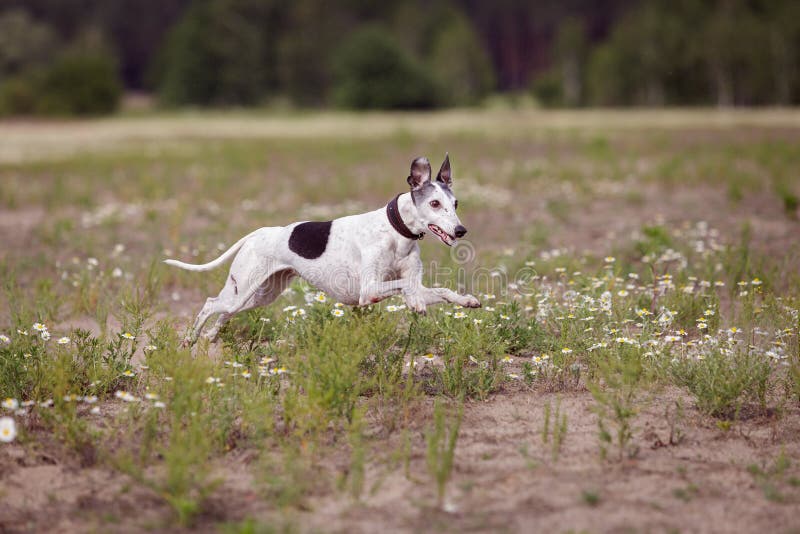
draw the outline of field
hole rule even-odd
[[[569,112],[498,110],[425,114],[311,114],[271,116],[245,112],[136,116],[81,122],[0,122],[0,414],[15,421],[0,445],[0,532],[174,531],[269,532],[474,531],[577,532],[797,532],[800,527],[800,210],[800,112],[783,110],[718,112],[708,110]],[[274,305],[238,315],[222,332],[221,342],[182,349],[179,342],[204,301],[221,289],[228,270],[193,273],[167,267],[162,259],[207,262],[253,228],[374,210],[406,188],[411,159],[426,154],[436,168],[449,151],[466,239],[451,250],[428,236],[421,244],[428,282],[470,292],[481,298],[483,309],[431,308],[425,316],[410,314],[399,297],[365,308],[342,307],[298,281]]]

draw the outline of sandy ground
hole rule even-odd
[[[304,531],[339,532],[491,531],[496,532],[797,532],[800,490],[785,481],[798,474],[797,466],[767,483],[747,472],[751,464],[767,469],[781,453],[796,460],[800,455],[800,410],[791,406],[780,422],[769,416],[749,419],[725,431],[695,412],[678,391],[661,391],[640,400],[633,441],[639,453],[620,462],[600,459],[592,397],[585,391],[555,394],[521,390],[501,393],[484,402],[469,402],[463,420],[453,477],[446,496],[446,511],[438,510],[424,459],[424,441],[419,430],[412,438],[414,449],[407,478],[402,465],[385,459],[367,464],[364,494],[358,502],[345,492],[313,491],[298,511],[278,517],[267,498],[253,489],[258,476],[258,454],[252,449],[235,449],[214,467],[223,482],[206,505],[195,530],[212,530],[215,522],[256,518],[268,524],[288,522]],[[63,462],[42,451],[32,454],[13,444],[0,454],[3,488],[0,522],[4,532],[52,531],[59,532],[163,530],[169,511],[156,496],[117,473],[96,466],[85,468],[73,461]],[[551,446],[541,440],[545,404],[558,402],[569,423],[561,453],[554,459]],[[398,445],[399,435],[392,435],[371,444],[376,457]],[[680,399],[688,408],[676,421],[664,411]],[[341,458],[320,458],[326,469],[336,469]],[[765,483],[773,484],[781,496],[765,498]],[[670,430],[681,438],[669,442]]]

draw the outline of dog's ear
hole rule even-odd
[[[449,154],[446,152],[446,156],[437,176],[436,180],[442,182],[449,187],[452,185],[451,169],[449,159]]]
[[[412,190],[420,189],[425,183],[430,181],[431,175],[431,165],[427,158],[423,157],[418,157],[412,163],[410,173],[407,180]]]

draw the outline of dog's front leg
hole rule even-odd
[[[383,282],[372,280],[367,281],[366,283],[362,281],[359,298],[359,305],[363,306],[379,302],[404,290],[407,281],[401,279]]]
[[[428,305],[444,302],[451,302],[467,308],[479,308],[481,305],[477,298],[469,294],[462,295],[446,288],[434,288],[422,287],[422,292],[425,300],[425,304]]]

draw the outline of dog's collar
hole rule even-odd
[[[391,225],[399,234],[408,239],[415,240],[420,240],[424,238],[424,233],[415,234],[409,229],[403,221],[399,213],[398,204],[398,199],[400,195],[398,195],[386,205],[386,209],[387,217]]]

